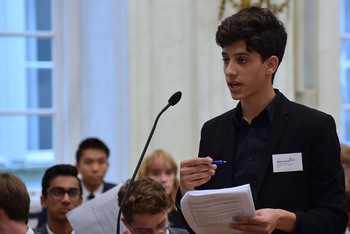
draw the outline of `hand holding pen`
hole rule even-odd
[[[185,160],[180,163],[180,189],[182,196],[188,191],[193,190],[197,186],[201,185],[209,181],[214,174],[217,168],[217,164],[223,164],[227,161],[219,160],[215,161],[209,157],[201,158],[196,158]]]
[[[226,164],[227,162],[228,161],[220,160],[215,160],[210,164],[216,164],[217,165],[222,164]]]

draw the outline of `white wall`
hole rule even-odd
[[[219,22],[218,18],[220,1],[204,0],[129,0],[127,6],[119,5],[127,1],[103,1],[90,0],[88,1],[63,1],[64,8],[69,11],[69,6],[77,2],[79,25],[71,30],[78,30],[78,35],[64,47],[66,51],[75,50],[79,57],[70,57],[66,62],[66,87],[70,92],[63,108],[69,113],[64,120],[64,130],[63,135],[68,137],[62,147],[64,155],[68,155],[69,161],[75,162],[74,153],[81,138],[91,135],[101,136],[112,149],[111,167],[108,177],[111,181],[119,182],[131,176],[147,139],[155,118],[173,93],[179,90],[183,93],[182,100],[175,106],[169,108],[160,119],[148,151],[158,148],[163,148],[171,152],[177,162],[197,156],[201,126],[205,121],[234,107],[237,103],[232,100],[225,84],[222,68],[221,49],[215,44],[215,33]],[[340,7],[340,0],[336,0],[331,3],[321,0],[295,0],[290,2],[289,8],[278,15],[285,25],[288,35],[288,42],[284,58],[276,76],[274,87],[280,89],[288,98],[332,114],[339,124],[340,111],[339,54],[340,50],[339,29],[339,17]],[[127,8],[127,30],[122,28],[121,7]],[[127,100],[112,100],[120,93],[128,93]],[[119,82],[120,73],[127,74],[128,84]],[[230,15],[235,11],[227,2],[225,16]],[[101,26],[109,23],[111,28],[110,32],[101,31]],[[312,88],[304,88],[305,82],[313,84]],[[95,110],[91,106],[94,103],[101,106]],[[120,37],[127,37],[127,42],[122,43]],[[70,80],[76,76],[80,77],[78,81]],[[123,58],[121,50],[127,50]],[[68,19],[68,29],[72,25]],[[98,83],[103,77],[104,83]],[[67,34],[68,40],[73,35]],[[123,107],[124,101],[129,105]],[[75,69],[70,63],[77,65]],[[122,119],[128,114],[127,120]],[[114,122],[120,117],[121,121]],[[105,96],[99,97],[102,92]]]
[[[56,41],[58,45],[57,55],[58,66],[62,69],[56,69],[57,82],[61,88],[57,93],[58,103],[62,104],[57,107],[61,115],[57,116],[59,124],[56,130],[57,137],[56,148],[56,162],[76,164],[75,153],[81,140],[87,137],[97,137],[106,143],[111,152],[109,161],[111,166],[106,175],[106,180],[117,183],[128,178],[129,153],[128,138],[129,105],[128,98],[128,63],[127,18],[127,7],[126,0],[104,0],[102,5],[98,0],[64,0],[55,2],[56,14],[60,14],[61,21],[57,21],[56,29],[59,36]]]
[[[173,1],[151,0],[135,0],[129,2],[129,71],[130,93],[130,171],[133,171],[140,155],[156,115],[166,103],[171,94],[178,90],[183,91],[183,98],[177,105],[168,110],[160,120],[149,149],[164,148],[171,152],[178,162],[188,158],[197,157],[200,133],[200,128],[205,121],[230,109],[236,105],[236,101],[232,100],[224,79],[221,57],[221,48],[215,44],[215,35],[217,27],[220,23],[218,19],[220,1],[209,0],[193,1],[183,0]],[[294,99],[293,21],[293,3],[281,16],[291,39],[288,43],[286,54],[276,77],[275,86],[290,98]],[[235,10],[227,3],[225,15],[231,15]]]

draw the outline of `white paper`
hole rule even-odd
[[[233,222],[232,217],[237,216],[255,216],[255,210],[249,183],[245,185],[230,188],[203,190],[196,190],[187,192],[181,200],[181,210],[187,222],[194,231],[199,234],[224,233],[241,233],[240,231],[229,228],[229,224]]]
[[[82,204],[82,205],[70,211],[66,215],[72,227],[76,234],[97,234],[95,233],[104,234],[115,234],[117,227],[117,221],[119,209],[118,200],[118,193],[120,188],[123,184],[119,184],[106,192],[95,198]],[[121,220],[120,222],[120,233],[127,229]]]

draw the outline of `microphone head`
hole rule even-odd
[[[175,93],[169,98],[168,103],[172,106],[173,106],[178,103],[181,98],[182,94],[182,93],[183,92],[179,91]]]

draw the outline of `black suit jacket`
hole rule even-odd
[[[46,226],[46,222],[44,223],[39,227],[34,230],[42,234],[48,234],[48,231]]]
[[[34,234],[44,234],[35,230],[33,230]]]
[[[184,229],[169,227],[168,230],[169,230],[169,234],[189,234],[187,233],[189,232]]]
[[[340,161],[340,147],[334,120],[330,115],[290,101],[282,95],[272,123],[266,148],[263,154],[264,159],[263,172],[259,180],[255,182],[257,186],[252,192],[256,209],[269,208],[278,208],[287,210],[295,213],[297,217],[297,226],[296,233],[344,233],[348,218],[345,208],[345,197],[344,174]],[[226,160],[227,164],[219,165],[215,174],[210,181],[195,189],[225,188],[234,186],[234,166],[236,129],[233,120],[233,109],[205,123],[202,127],[199,157],[211,156],[215,160]],[[272,154],[302,153],[303,171],[274,173],[272,165]],[[180,196],[176,199],[178,208]],[[273,233],[283,233],[278,230]]]
[[[103,184],[103,192],[105,192],[116,186],[116,184],[109,183],[105,182],[103,182],[104,186]]]

